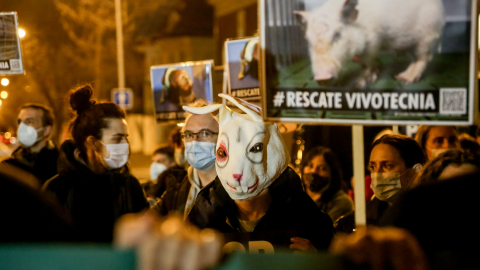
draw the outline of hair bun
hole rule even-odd
[[[87,84],[88,85],[81,86],[73,91],[70,97],[70,102],[71,108],[79,114],[81,113],[96,103],[93,99],[92,101],[91,98],[93,94],[93,89],[92,89],[91,85]]]

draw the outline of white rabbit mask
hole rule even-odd
[[[218,94],[231,102],[247,114],[240,114],[221,104],[210,105],[203,107],[193,107],[183,106],[184,111],[194,114],[207,114],[219,110],[218,115],[214,117],[219,123],[219,133],[216,148],[216,168],[217,174],[223,186],[233,200],[243,200],[254,197],[270,186],[286,168],[290,160],[289,152],[281,134],[275,124],[264,124],[259,114],[261,109],[257,106],[225,94]]]

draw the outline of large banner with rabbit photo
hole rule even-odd
[[[185,120],[185,113],[181,106],[186,105],[194,102],[198,99],[203,99],[209,103],[213,102],[212,83],[213,60],[206,61],[192,62],[186,62],[164,65],[152,66],[150,70],[151,80],[155,110],[155,115],[157,122],[179,122]]]
[[[265,120],[291,122],[383,125],[388,124],[416,124],[461,125],[472,124],[474,111],[474,94],[476,86],[475,58],[476,54],[476,1],[455,0],[260,0],[262,64],[262,102]]]

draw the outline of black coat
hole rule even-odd
[[[176,181],[171,181],[166,190],[157,202],[150,210],[162,216],[166,216],[169,212],[176,212],[182,215],[184,214],[185,208],[191,185],[188,179],[188,175],[184,175],[183,179],[179,179],[175,182]],[[170,177],[174,177],[172,174]]]
[[[31,153],[29,149],[22,147],[18,147],[12,154],[11,158],[2,161],[2,165],[13,166],[20,169],[32,174],[38,179],[41,185],[51,178],[57,174],[57,161],[59,154],[59,152],[55,145],[51,141],[47,141],[47,146],[42,149],[39,153]]]
[[[55,242],[74,241],[74,231],[71,222],[62,212],[57,206],[41,196],[40,192],[25,184],[23,179],[21,179],[0,173],[0,209],[2,222],[0,222],[0,243],[12,242]]]
[[[385,226],[393,226],[403,228],[409,231],[416,237],[423,248],[430,262],[431,269],[469,269],[478,264],[480,233],[475,227],[474,217],[478,215],[480,204],[478,193],[480,189],[480,170],[475,173],[456,177],[452,179],[440,181],[431,185],[421,185],[401,195],[381,220],[380,225]]]
[[[289,167],[269,186],[269,191],[272,198],[271,204],[267,212],[255,227],[254,231],[285,231],[296,230],[298,237],[308,239],[318,249],[327,249],[334,235],[332,222],[329,216],[321,211],[313,201],[303,190],[299,176]],[[212,228],[218,230],[223,233],[239,232],[239,222],[236,216],[236,204],[230,197],[217,177],[216,179],[200,191],[193,208],[188,216],[188,220],[200,228]]]
[[[152,193],[155,197],[160,198],[169,187],[173,185],[176,185],[183,180],[187,175],[187,171],[182,167],[178,166],[174,166],[174,167],[168,169],[160,174],[157,178],[157,183],[154,185]]]
[[[101,175],[95,174],[85,165],[75,159],[74,154],[75,147],[72,141],[65,141],[62,145],[60,151],[60,156],[58,164],[59,174],[46,182],[42,189],[45,191],[46,195],[58,201],[72,219],[76,228],[80,234],[80,239],[87,241],[98,242],[109,242],[112,240],[114,223],[122,214],[139,212],[149,207],[142,188],[137,179],[128,172],[128,168],[124,167],[118,170],[113,170]]]

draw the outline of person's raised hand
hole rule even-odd
[[[294,253],[310,252],[314,252],[317,250],[316,249],[311,242],[307,239],[302,238],[298,237],[295,237],[291,238],[291,240],[292,244],[288,247],[295,250]]]
[[[154,270],[158,269],[167,270],[194,270],[207,269],[216,265],[220,259],[221,251],[221,239],[217,233],[210,229],[200,230],[192,225],[186,224],[180,216],[170,216],[165,219],[161,219],[153,215],[154,214],[131,214],[125,215],[116,223],[114,239],[114,246],[121,248],[134,248],[137,255],[138,270]]]

